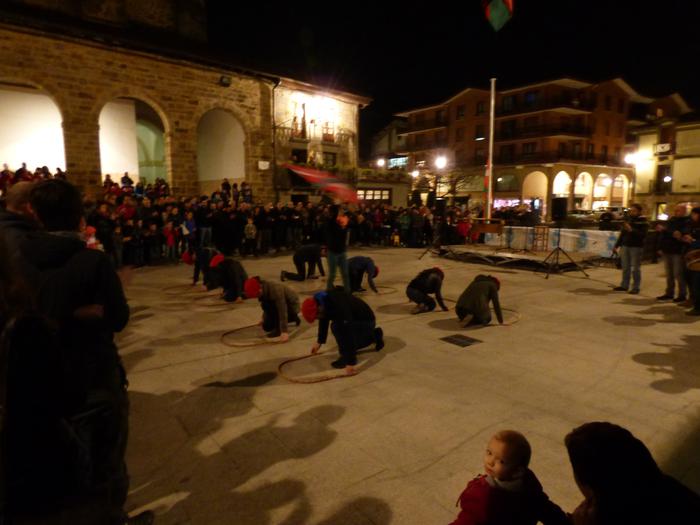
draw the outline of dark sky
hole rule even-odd
[[[210,45],[239,64],[369,96],[375,100],[361,115],[361,132],[365,155],[371,135],[388,123],[393,112],[440,101],[468,86],[488,88],[488,78],[497,76],[500,88],[564,75],[592,81],[621,76],[641,93],[651,96],[679,91],[694,107],[700,107],[700,4],[695,0],[648,1],[649,7],[639,0],[515,0],[515,16],[496,34],[484,17],[480,0],[393,2],[378,0],[371,2],[239,2],[210,0],[208,16]]]

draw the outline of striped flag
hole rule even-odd
[[[333,175],[327,172],[306,167],[286,163],[283,167],[290,170],[300,176],[308,182],[318,186],[321,190],[335,194],[341,201],[356,203],[358,202],[357,192],[350,186]]]
[[[483,4],[486,17],[496,32],[499,31],[513,15],[514,5],[514,0],[483,0]]]

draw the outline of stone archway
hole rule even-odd
[[[619,174],[614,178],[611,190],[611,206],[618,206],[627,207],[629,196],[629,188],[630,184],[627,176],[623,174]]]
[[[594,181],[592,175],[587,172],[581,172],[576,178],[574,185],[574,208],[579,209],[588,210],[592,209]]]
[[[572,180],[570,175],[565,171],[558,172],[553,181],[553,186],[552,195],[555,197],[568,197],[571,191],[571,186]]]
[[[63,126],[63,113],[58,103],[51,93],[39,85],[16,82],[12,79],[0,78],[0,159],[0,163],[6,163],[11,170],[15,171],[25,163],[29,171],[33,172],[36,167],[47,166],[52,173],[57,167],[66,170],[66,159]]]
[[[544,218],[547,214],[547,202],[548,180],[547,175],[540,171],[534,171],[527,174],[523,180],[521,200],[530,205],[533,212],[537,213]]]
[[[114,182],[118,182],[126,171],[136,183],[139,179],[145,184],[154,183],[156,179],[163,179],[170,183],[168,144],[166,139],[167,121],[163,120],[161,112],[149,103],[137,98],[129,97],[119,97],[104,104],[99,114],[99,135],[101,170],[103,179],[109,173]]]
[[[244,128],[239,119],[228,110],[221,108],[213,108],[202,114],[197,127],[197,177],[200,193],[210,193],[218,189],[223,178],[227,178],[229,182],[241,184],[245,180],[246,172],[246,136]]]
[[[613,180],[609,175],[602,173],[597,176],[593,190],[593,199],[592,208],[597,209],[603,207],[611,206],[611,197]]]

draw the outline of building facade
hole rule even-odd
[[[124,170],[151,183],[155,177],[166,178],[175,194],[188,195],[214,190],[225,176],[232,182],[248,181],[260,200],[287,199],[290,187],[278,165],[293,159],[296,150],[306,150],[319,164],[357,166],[358,112],[370,100],[269,74],[243,69],[209,59],[205,54],[192,55],[178,49],[160,48],[102,35],[123,27],[157,25],[158,31],[180,38],[202,38],[203,25],[196,9],[202,2],[141,2],[142,8],[129,1],[63,3],[45,0],[14,1],[0,11],[0,115],[13,140],[0,141],[0,162],[16,167],[21,164],[66,168],[70,180],[87,190],[96,190],[108,172],[116,181]],[[60,20],[67,16],[71,22],[59,30],[52,20],[53,13]],[[178,5],[186,3],[193,9],[180,10]],[[298,132],[287,131],[297,125]]]
[[[621,78],[594,84],[573,79],[564,78],[551,81],[497,91],[495,105],[493,197],[495,207],[527,202],[544,216],[550,215],[552,198],[567,197],[569,209],[592,209],[608,206],[628,206],[634,192],[634,168],[625,162],[627,121],[632,104],[648,105],[654,101],[637,93]],[[432,177],[438,195],[468,193],[472,202],[483,203],[485,195],[483,180],[488,153],[489,131],[488,126],[490,93],[485,90],[468,88],[441,104],[399,113],[409,121],[406,153],[409,157],[409,169],[419,170],[419,184]],[[447,165],[441,169],[436,167],[436,159]]]

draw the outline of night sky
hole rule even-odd
[[[208,12],[210,46],[240,65],[250,67],[372,97],[375,101],[361,113],[362,154],[366,156],[371,136],[389,122],[393,112],[442,101],[467,86],[488,88],[488,79],[495,75],[501,88],[568,75],[592,82],[621,75],[643,95],[655,96],[679,91],[692,106],[700,108],[700,7],[695,0],[656,0],[654,10],[635,0],[515,0],[515,15],[499,33],[494,32],[484,16],[480,0],[401,2],[299,2],[238,2],[210,0]]]

